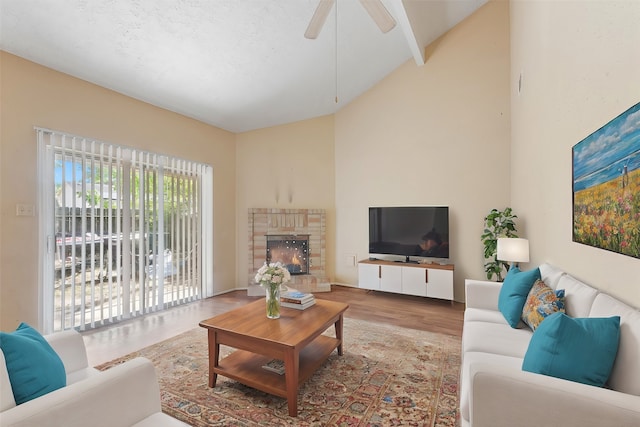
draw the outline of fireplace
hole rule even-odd
[[[304,275],[309,273],[309,250],[308,246],[309,240],[309,235],[266,235],[266,256],[267,262],[281,262],[287,269],[291,275]]]
[[[264,295],[264,290],[254,282],[255,273],[264,263],[268,255],[271,257],[270,262],[280,261],[287,266],[291,274],[291,280],[286,286],[305,292],[327,292],[331,290],[330,282],[326,274],[326,215],[323,209],[289,209],[267,208],[250,208],[248,218],[248,296]]]

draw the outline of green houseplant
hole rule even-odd
[[[511,208],[507,207],[502,211],[493,208],[488,215],[484,218],[484,231],[481,238],[484,245],[485,273],[490,281],[495,274],[497,281],[503,281],[503,271],[508,270],[509,266],[507,262],[497,260],[497,239],[500,237],[518,237],[514,219],[518,217],[513,213]]]

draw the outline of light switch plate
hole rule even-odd
[[[16,215],[19,216],[34,216],[35,212],[35,208],[34,205],[24,204],[17,204],[16,207]]]

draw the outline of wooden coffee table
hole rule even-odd
[[[299,385],[308,379],[324,362],[335,348],[339,355],[343,355],[343,314],[349,306],[345,303],[322,300],[317,300],[315,305],[305,310],[299,310],[282,307],[280,319],[270,319],[266,317],[265,300],[261,299],[225,313],[200,322],[200,326],[208,329],[209,367],[209,386],[214,388],[219,374],[256,389],[287,399],[289,415],[293,417],[297,416],[297,394]],[[286,374],[280,375],[261,367],[272,359],[284,360]],[[219,360],[220,345],[226,345],[237,349],[224,359]],[[335,329],[335,338],[321,334],[333,325]]]

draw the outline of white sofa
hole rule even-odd
[[[564,289],[566,298],[565,306],[566,314],[572,317],[603,317],[620,316],[620,338],[617,356],[607,386],[602,388],[524,371],[521,366],[533,333],[522,321],[517,329],[510,328],[498,308],[498,298],[502,283],[466,279],[466,304],[462,342],[462,363],[460,375],[460,415],[462,427],[538,427],[542,425],[567,427],[640,426],[640,312],[633,308],[587,285],[559,269],[544,263],[540,268],[541,278],[552,289]]]
[[[59,426],[126,427],[130,426],[143,427],[183,427],[187,425],[161,412],[160,393],[154,367],[147,359],[137,358],[102,372],[89,366],[82,336],[77,332],[72,330],[44,336],[63,361],[67,377],[67,386],[16,406],[5,363],[4,354],[0,350],[0,426],[33,427]]]

